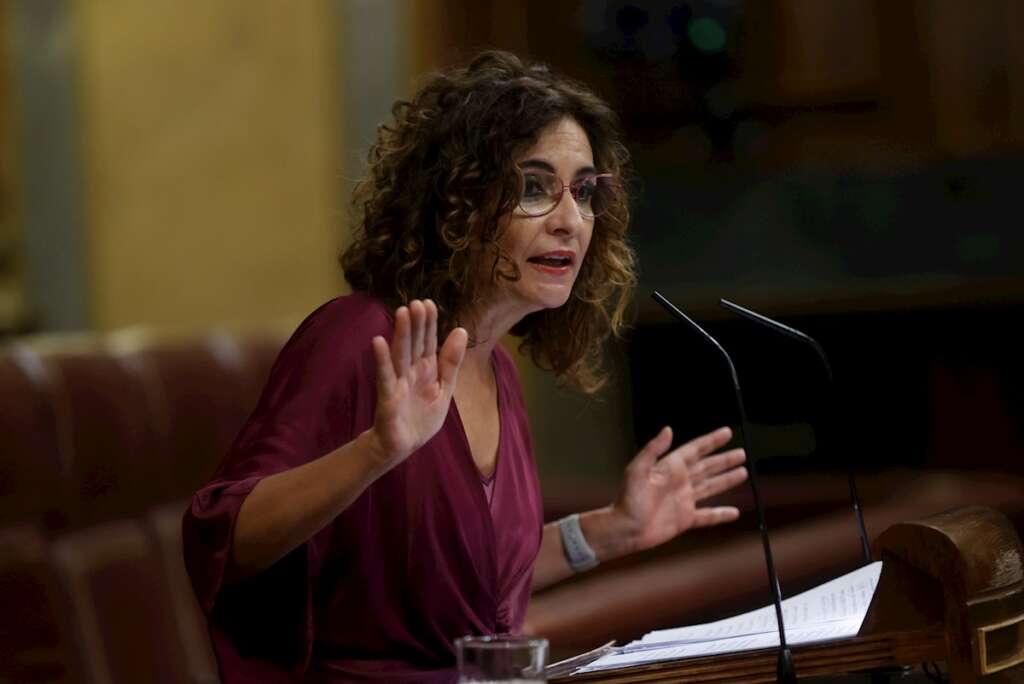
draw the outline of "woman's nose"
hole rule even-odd
[[[557,204],[553,211],[548,216],[548,232],[562,232],[573,233],[581,228],[584,220],[575,200],[568,188],[564,188]]]

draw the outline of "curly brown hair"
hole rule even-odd
[[[590,245],[566,305],[526,315],[510,332],[521,337],[520,351],[528,352],[533,362],[586,392],[594,392],[607,380],[602,365],[602,343],[611,335],[621,336],[626,311],[636,281],[634,253],[626,239],[629,211],[625,188],[629,154],[620,140],[617,117],[603,101],[583,85],[554,74],[543,64],[527,64],[510,53],[491,51],[477,56],[468,66],[432,76],[411,101],[398,101],[392,109],[393,121],[378,126],[377,139],[369,153],[369,176],[356,186],[352,205],[357,218],[352,243],[339,257],[346,279],[354,290],[368,293],[394,308],[414,298],[432,298],[439,308],[439,332],[444,336],[481,294],[477,274],[481,252],[493,256],[491,279],[519,280],[519,269],[497,244],[504,226],[499,219],[517,208],[523,178],[516,164],[517,156],[533,145],[546,127],[568,116],[587,134],[598,170],[618,177],[605,211],[596,218]]]

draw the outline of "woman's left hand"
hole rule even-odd
[[[665,542],[692,528],[711,526],[736,520],[740,513],[734,506],[700,507],[699,502],[726,491],[747,480],[747,470],[741,465],[746,461],[743,449],[734,449],[720,453],[714,453],[730,441],[733,433],[727,426],[689,441],[661,457],[672,444],[672,429],[666,426],[639,452],[627,467],[622,491],[610,511],[619,520],[620,529],[628,530],[628,552],[641,551]]]

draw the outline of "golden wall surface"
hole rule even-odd
[[[183,4],[169,0],[104,0],[74,4],[74,24],[79,44],[82,172],[94,328],[109,329],[137,323],[195,327],[226,322],[256,323],[306,312],[343,290],[335,260],[341,216],[340,93],[333,43],[331,5],[325,1],[227,0]]]

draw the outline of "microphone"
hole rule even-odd
[[[762,542],[774,604],[780,643],[777,665],[777,682],[783,684],[795,684],[797,680],[791,651],[787,643],[783,618],[781,589],[772,554],[762,501],[760,495],[756,473],[756,462],[751,455],[747,433],[748,422],[737,374],[732,359],[719,342],[660,293],[654,290],[652,297],[672,314],[696,331],[719,352],[729,369],[740,418],[741,439],[748,456],[747,464],[750,475],[749,479],[755,502]]]
[[[817,354],[826,371],[829,389],[831,394],[829,403],[831,410],[830,423],[834,425],[835,404],[834,393],[834,385],[832,369],[824,350],[818,342],[804,333],[791,327],[725,299],[721,299],[720,304],[725,308],[767,328],[812,347]],[[853,465],[850,458],[846,458],[847,473],[850,496],[855,517],[858,526],[865,565],[872,562],[871,552],[854,475]]]

